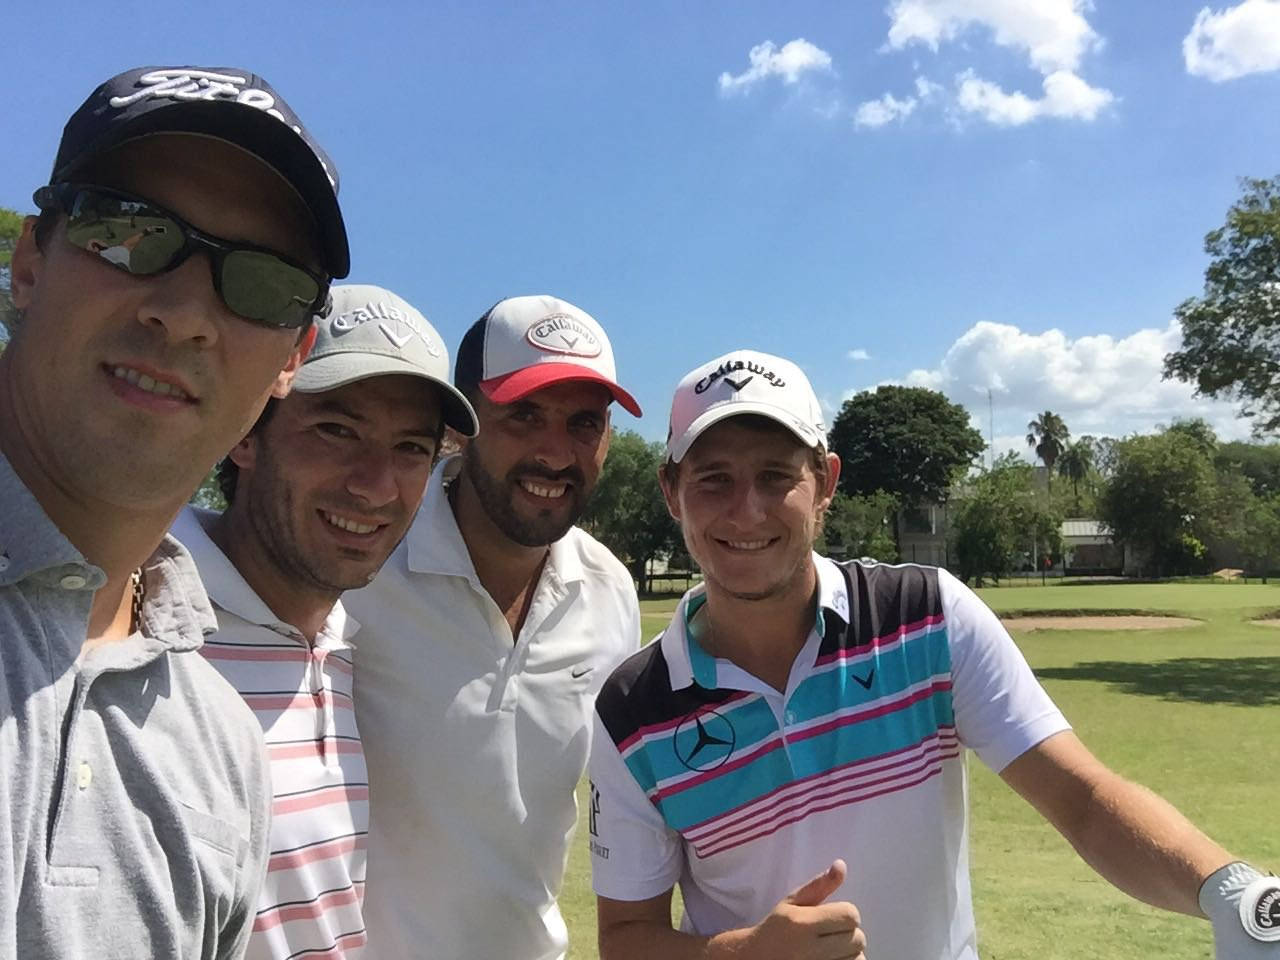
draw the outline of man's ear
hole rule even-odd
[[[239,468],[243,470],[252,470],[256,462],[256,452],[257,440],[256,433],[250,433],[241,439],[226,456]]]
[[[665,463],[659,465],[657,471],[659,484],[670,515],[678,524],[681,520],[679,503],[676,489],[669,483],[667,466]]]
[[[26,310],[33,300],[34,292],[44,268],[44,255],[36,241],[35,234],[36,217],[29,216],[24,218],[22,229],[13,251],[10,266],[10,293],[14,306],[19,310]]]
[[[836,454],[829,452],[825,454],[826,460],[827,472],[825,485],[819,496],[819,508],[824,511],[830,504],[836,492],[842,464],[841,458]]]
[[[315,342],[317,335],[317,328],[314,322],[301,333],[285,367],[280,371],[272,388],[271,395],[282,400],[290,391],[293,379],[297,371],[304,362]]]

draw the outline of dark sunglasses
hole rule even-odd
[[[200,231],[176,215],[147,200],[107,188],[81,184],[60,183],[40,188],[33,197],[40,210],[59,210],[67,215],[66,236],[75,247],[90,253],[135,276],[151,276],[173,270],[194,253],[205,252],[210,258],[213,287],[229,310],[248,321],[275,328],[296,329],[307,327],[315,316],[326,316],[330,303],[328,279],[269,250],[245,244],[226,241]]]

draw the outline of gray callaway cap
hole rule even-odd
[[[293,389],[309,394],[331,390],[361,379],[391,374],[406,374],[425,378],[440,388],[445,423],[467,437],[474,437],[479,429],[475,413],[465,396],[449,382],[449,354],[439,334],[419,311],[394,293],[374,285],[349,284],[332,287],[333,308],[327,317],[317,319],[317,337],[313,348],[293,380]]]

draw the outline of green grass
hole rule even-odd
[[[1248,608],[1274,609],[1280,606],[1280,586],[1275,584],[1241,583],[1121,583],[1117,584],[1085,585],[1062,584],[1045,586],[988,588],[978,591],[983,600],[996,611],[1059,609],[1100,610],[1120,609],[1190,613],[1201,611],[1237,611]]]
[[[679,598],[679,596],[640,600],[640,605],[642,625],[642,642],[647,643],[667,627]]]
[[[1280,870],[1280,832],[1275,823],[1277,773],[1274,745],[1280,741],[1280,631],[1247,623],[1255,616],[1280,609],[1280,590],[1271,585],[1173,583],[995,588],[980,593],[996,610],[1141,610],[1171,612],[1204,621],[1196,626],[1164,631],[1017,631],[1016,621],[1009,623],[1031,665],[1086,744],[1112,768],[1160,793],[1237,856]],[[983,960],[1199,960],[1212,955],[1210,930],[1204,922],[1159,911],[1134,902],[1097,877],[1038,815],[977,760],[971,760],[972,874]],[[596,959],[595,916],[584,824],[573,846],[561,904],[571,933],[571,960]],[[675,599],[641,603],[647,638],[666,624]]]

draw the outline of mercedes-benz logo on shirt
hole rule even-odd
[[[736,733],[731,723],[714,709],[707,709],[687,715],[677,727],[674,740],[674,746],[677,757],[688,769],[701,772],[714,769],[726,762],[732,753],[736,744]]]

